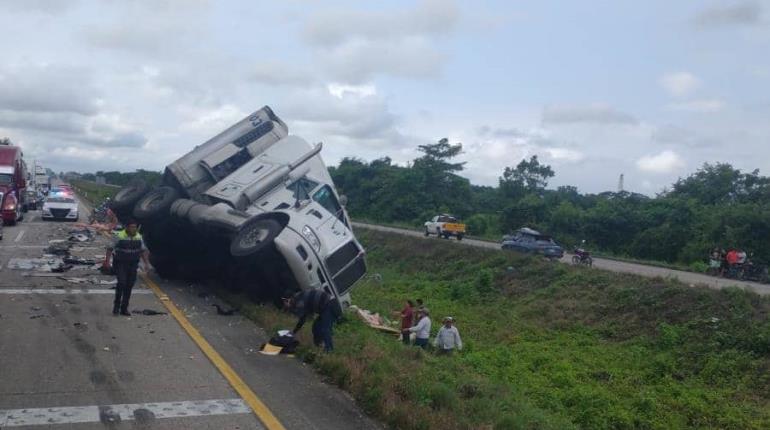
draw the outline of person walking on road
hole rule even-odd
[[[132,290],[136,280],[139,260],[143,260],[146,271],[151,267],[148,260],[148,252],[141,235],[138,231],[137,221],[129,220],[125,225],[124,229],[114,234],[112,246],[107,248],[104,266],[108,270],[112,266],[117,278],[113,314],[118,314],[130,316],[128,308]]]
[[[428,345],[429,341],[431,326],[431,321],[429,317],[429,311],[427,307],[423,307],[418,310],[418,316],[419,320],[415,326],[409,328],[408,331],[416,333],[416,337],[414,345],[426,349]]]
[[[341,316],[339,302],[323,290],[313,290],[296,292],[291,298],[284,299],[284,308],[299,317],[299,319],[293,331],[296,334],[303,326],[307,318],[317,313],[318,315],[314,322],[312,328],[314,345],[319,346],[323,343],[325,352],[329,352],[333,351],[333,324]]]
[[[434,346],[436,347],[439,354],[444,354],[451,355],[455,350],[462,350],[462,342],[458,330],[454,325],[454,319],[450,316],[444,318],[444,324],[440,329],[434,341]]]

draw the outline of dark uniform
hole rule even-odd
[[[333,350],[333,343],[332,339],[333,323],[340,317],[338,301],[322,290],[311,290],[309,291],[302,291],[295,294],[292,301],[292,309],[295,314],[300,317],[294,330],[295,333],[300,330],[308,317],[316,313],[319,315],[315,320],[312,327],[314,345],[319,346],[323,342],[325,351],[329,352]]]
[[[132,290],[136,280],[138,265],[142,255],[146,251],[141,234],[137,232],[133,237],[128,235],[125,229],[116,234],[113,244],[113,266],[117,279],[117,283],[114,304],[113,313],[128,313],[129,302]]]

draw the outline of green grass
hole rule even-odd
[[[92,205],[98,205],[108,197],[112,198],[120,189],[120,187],[111,185],[99,184],[90,181],[78,180],[71,180],[70,182],[80,196],[87,200]]]
[[[368,250],[369,274],[379,273],[381,277],[368,277],[353,290],[355,304],[385,315],[399,309],[406,298],[423,298],[433,314],[435,335],[441,316],[454,315],[467,348],[453,357],[442,357],[400,344],[395,338],[375,331],[351,319],[337,326],[334,354],[319,354],[313,349],[303,349],[300,355],[333,383],[349,391],[366,411],[397,429],[563,429],[576,428],[659,429],[682,428],[759,429],[770,428],[770,300],[738,289],[714,290],[688,287],[671,280],[645,278],[545,262],[525,256],[361,230],[357,234]],[[252,305],[236,296],[229,298],[267,329],[291,327],[293,320],[269,307]]]

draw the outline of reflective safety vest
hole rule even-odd
[[[129,236],[124,229],[117,233],[116,235],[114,247],[114,260],[117,262],[121,262],[138,263],[143,252],[143,242],[141,234],[137,232],[133,237]]]

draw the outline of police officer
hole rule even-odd
[[[323,343],[325,352],[331,352],[333,348],[332,334],[333,328],[333,323],[341,316],[339,302],[323,290],[314,289],[307,291],[302,291],[298,292],[291,297],[284,299],[284,308],[298,316],[299,319],[293,331],[296,334],[304,324],[307,318],[317,313],[318,315],[314,322],[312,328],[314,345],[319,346]]]
[[[118,314],[130,316],[128,309],[132,289],[136,280],[139,260],[143,261],[146,269],[151,268],[147,257],[148,253],[138,228],[137,221],[129,220],[125,225],[124,229],[116,233],[111,247],[107,249],[104,266],[110,268],[110,259],[114,260],[113,268],[117,278],[113,314]]]

